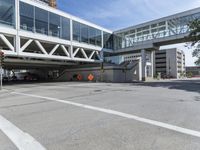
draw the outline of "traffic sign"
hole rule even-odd
[[[94,76],[91,74],[88,75],[88,80],[91,81],[94,79]]]
[[[80,82],[82,79],[82,78],[81,74],[78,74],[77,78]]]

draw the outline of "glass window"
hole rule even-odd
[[[35,22],[36,32],[39,33],[46,34],[47,36],[48,32],[48,12],[39,8],[35,7]]]
[[[96,30],[96,45],[98,46],[102,46],[102,40],[101,31],[100,30]]]
[[[93,45],[96,45],[96,29],[91,27],[89,27],[89,43]]]
[[[33,31],[34,27],[34,7],[25,3],[21,2],[20,3],[20,25],[21,29],[27,30],[29,31]]]
[[[89,42],[88,37],[88,26],[83,24],[81,24],[81,42],[88,43]]]
[[[113,49],[113,35],[109,33],[103,32],[103,38],[104,48],[111,49]]]
[[[61,18],[61,38],[68,40],[70,40],[70,20],[66,18],[62,17]]]
[[[3,24],[13,26],[15,26],[15,0],[0,0],[0,23]]]
[[[49,13],[49,32],[48,32],[50,36],[53,36],[60,37],[60,32],[61,28],[60,23],[60,16],[53,13]]]
[[[73,40],[81,42],[80,41],[80,23],[73,21]]]

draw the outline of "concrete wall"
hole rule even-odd
[[[64,70],[62,74],[57,80],[62,81],[75,81],[77,80],[72,78],[74,77],[72,76],[80,74],[81,75],[83,79],[80,81],[88,81],[88,75],[91,74],[94,76],[94,80],[92,81],[103,82],[132,82],[133,76],[133,70],[128,70],[124,71],[124,69],[119,67],[108,67],[104,68],[104,71],[101,71],[100,67],[93,67],[91,68],[84,68],[70,69]]]

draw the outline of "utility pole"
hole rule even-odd
[[[2,90],[3,82],[3,71],[4,57],[4,52],[0,51],[0,90]]]
[[[171,66],[170,57],[169,59],[169,79],[171,75]]]
[[[3,81],[3,70],[1,65],[0,68],[0,90],[2,90],[2,85],[3,87],[2,81],[3,83],[2,79]]]

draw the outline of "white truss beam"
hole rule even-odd
[[[96,51],[96,54],[99,60],[101,60],[101,59],[100,55],[98,51]]]
[[[33,40],[31,39],[29,39],[21,48],[22,53],[30,44],[31,44]]]
[[[73,54],[73,57],[75,57],[78,52],[79,52],[80,48],[77,48]]]
[[[65,46],[63,45],[61,45],[61,47],[66,55],[69,57],[70,57],[70,55]]]
[[[49,54],[49,55],[53,55],[56,50],[57,50],[60,45],[58,44],[54,46],[54,47]]]
[[[95,53],[95,51],[92,51],[92,52],[89,57],[90,60],[94,55]]]
[[[46,55],[48,55],[48,54],[44,48],[38,40],[35,40],[36,45],[37,45],[42,52]]]
[[[14,46],[8,41],[10,40],[6,40],[8,39],[2,34],[0,34],[0,37],[3,41],[10,49],[10,50],[14,52]]]
[[[47,60],[49,59],[52,60],[65,60],[70,61],[89,62],[100,62],[101,60],[99,55],[98,50],[94,49],[90,49],[81,47],[77,47],[71,51],[69,51],[72,46],[68,49],[69,45],[62,44],[58,43],[49,43],[52,45],[52,49],[50,49],[50,52],[44,47],[42,43],[44,42],[45,43],[45,41],[43,41],[43,42],[37,39],[24,37],[24,38],[19,36],[20,39],[18,44],[20,44],[20,41],[25,41],[21,47],[20,45],[18,49],[19,53],[16,53],[15,51],[15,47],[11,44],[6,36],[2,34],[0,34],[0,39],[8,46],[10,50],[5,50],[5,54],[9,55],[10,56],[18,55],[20,57],[35,58],[39,58]],[[37,51],[41,51],[41,53],[35,53],[32,51],[26,51],[27,48],[32,45],[33,41],[34,42],[37,48],[36,49]],[[53,55],[58,49],[63,51],[65,55],[64,56],[58,55]],[[93,58],[95,54],[97,54],[99,59],[93,59]],[[79,51],[82,57],[80,58],[76,55],[79,55]],[[48,42],[46,43],[47,45],[48,43]]]
[[[81,52],[86,59],[88,59],[88,57],[83,48],[81,48]]]

